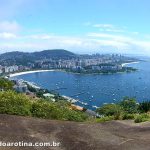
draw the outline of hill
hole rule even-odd
[[[60,142],[60,147],[4,147],[0,147],[0,150],[5,150],[3,149],[12,150],[20,150],[24,149],[33,150],[39,149],[40,150],[53,150],[51,149],[60,150],[78,150],[76,149],[83,150],[149,150],[150,144],[150,123],[146,122],[141,124],[135,124],[130,121],[114,121],[102,123],[80,123],[68,121],[63,121],[49,120],[26,117],[8,115],[0,114],[0,120],[1,124],[0,133],[0,141],[11,142],[21,141],[28,142],[50,142],[54,141],[56,142]]]
[[[47,59],[56,59],[54,60],[61,59],[69,59],[77,57],[77,55],[73,53],[63,49],[54,49],[52,50],[45,50],[38,52],[34,52],[30,53],[22,52],[17,51],[4,53],[0,55],[0,64],[3,65],[5,63],[9,64],[7,65],[17,64],[21,64],[25,65],[24,64],[33,62],[38,60]]]
[[[61,49],[57,49],[53,50],[45,50],[40,52],[36,52],[32,53],[32,55],[39,59],[45,59],[43,58],[50,59],[48,58],[55,59],[68,59],[76,57],[76,54],[73,53],[69,51]]]

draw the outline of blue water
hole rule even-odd
[[[94,109],[93,106],[99,106],[103,104],[104,103],[112,103],[116,102],[120,100],[124,97],[126,96],[138,98],[137,99],[139,102],[143,100],[150,100],[150,62],[139,62],[141,63],[127,65],[137,68],[138,70],[137,72],[127,73],[122,73],[103,75],[85,75],[68,73],[55,71],[53,72],[47,72],[35,73],[17,76],[16,78],[21,79],[22,79],[33,82],[44,88],[46,88],[50,90],[53,90],[59,88],[68,88],[59,90],[57,91],[62,95],[66,95],[80,100],[80,101],[88,103],[90,105],[85,106],[81,104],[78,105],[83,106],[87,108]],[[83,94],[76,96],[72,96],[82,92],[83,92]]]

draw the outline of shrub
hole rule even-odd
[[[101,123],[99,122],[104,122],[114,120],[114,116],[106,116],[104,117],[98,118],[97,117],[96,122]]]
[[[65,114],[65,118],[70,121],[76,121],[80,122],[85,121],[88,117],[85,113],[72,110],[68,110],[70,111],[66,111]]]
[[[52,111],[56,110],[55,109],[54,105],[49,102],[41,100],[39,100],[34,102],[33,102],[31,111],[32,115],[32,116],[36,117],[49,119],[53,119],[52,115]]]
[[[87,117],[84,113],[76,111],[70,110],[66,102],[59,102],[55,103],[42,100],[38,100],[40,101],[35,101],[32,105],[32,110],[31,108],[32,116],[35,117],[50,119],[57,119],[61,120],[78,121],[83,121],[87,119]]]
[[[22,94],[19,94],[13,91],[2,91],[4,92],[0,92],[0,113],[11,114],[17,115],[21,115],[25,116],[27,115],[31,115],[30,111],[31,107],[31,102],[28,97]]]
[[[131,114],[139,112],[138,111],[138,106],[135,99],[133,98],[124,97],[126,98],[122,99],[124,100],[119,103],[119,104],[126,113]]]
[[[134,114],[130,114],[124,113],[122,116],[122,118],[123,120],[134,119],[135,115],[134,117]]]
[[[96,112],[97,112],[101,115],[109,116],[113,116],[113,115],[117,117],[121,114],[121,107],[119,105],[115,104],[108,104],[104,105],[96,110]]]
[[[138,108],[140,112],[144,113],[148,113],[146,112],[150,111],[150,101],[146,101],[139,103],[139,108]]]
[[[8,81],[10,80],[4,78],[0,78],[0,89],[7,90],[9,90],[13,88],[13,84],[14,85],[12,81]]]
[[[134,121],[136,123],[144,122],[149,120],[150,118],[150,116],[147,114],[139,114],[141,115],[137,115]]]
[[[87,119],[88,117],[85,113],[72,110],[69,109],[69,107],[70,103],[63,101],[53,102],[47,101],[44,99],[38,100],[34,100],[30,98],[23,94],[19,93],[19,94],[13,91],[2,91],[4,92],[0,92],[0,113],[7,114],[17,115],[30,116],[48,119],[71,120],[69,121],[83,121]]]

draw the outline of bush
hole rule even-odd
[[[109,116],[113,116],[113,115],[117,117],[120,116],[121,112],[121,107],[119,105],[115,104],[107,104],[105,105],[104,105],[96,110],[96,112],[97,112],[101,115]]]
[[[33,102],[31,111],[32,115],[32,116],[36,117],[49,119],[53,119],[52,112],[52,111],[56,110],[55,109],[54,105],[49,102],[41,100],[39,100],[34,102]]]
[[[134,119],[135,115],[134,117],[134,114],[130,114],[124,113],[122,116],[122,118],[123,120]]]
[[[141,113],[148,113],[146,112],[150,111],[150,101],[145,101],[141,103],[139,103],[139,108],[138,108]]]
[[[69,120],[72,121],[85,121],[88,117],[85,113],[72,110],[69,109],[69,107],[70,103],[63,101],[53,102],[47,101],[44,99],[38,100],[34,100],[30,98],[23,94],[19,93],[19,94],[13,91],[2,91],[4,92],[0,92],[0,113],[7,114],[17,115],[30,116],[28,115],[35,117],[49,119]]]
[[[13,85],[14,85],[12,81],[8,81],[10,80],[4,78],[0,78],[0,89],[4,90],[8,90],[13,89]]]
[[[144,122],[149,120],[150,118],[150,116],[147,114],[139,114],[141,115],[137,115],[134,121],[136,123]]]
[[[0,92],[0,113],[11,114],[17,115],[21,115],[26,116],[31,115],[30,108],[31,110],[31,102],[28,97],[22,94],[19,94],[13,91],[2,91],[4,92]]]
[[[126,98],[122,99],[124,100],[119,103],[119,104],[122,108],[124,111],[125,112],[129,114],[137,113],[138,111],[138,106],[135,99],[133,98],[124,97]]]
[[[66,111],[65,114],[65,118],[70,121],[76,121],[80,122],[85,121],[88,117],[85,113],[72,110],[68,110],[70,111]]]
[[[106,117],[97,118],[96,121],[97,122],[99,123],[109,121],[114,120],[114,116],[104,116]]]
[[[82,112],[74,111],[69,109],[68,104],[65,102],[61,102],[63,101],[55,103],[42,100],[41,100],[34,102],[32,105],[32,110],[31,108],[32,116],[35,117],[50,119],[57,119],[61,120],[78,121],[83,121],[87,119],[87,116]]]

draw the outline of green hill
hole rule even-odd
[[[77,55],[73,53],[63,49],[54,49],[52,50],[45,50],[37,52],[28,53],[24,52],[21,52],[17,51],[4,53],[0,55],[0,64],[2,65],[6,64],[9,65],[16,64],[20,64],[25,65],[25,64],[39,60],[46,59],[56,59],[54,60],[61,59],[69,59],[77,57]]]

